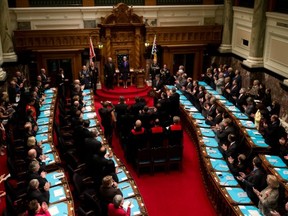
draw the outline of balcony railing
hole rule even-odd
[[[29,0],[29,3],[30,7],[62,7],[77,7],[82,6],[82,0]]]

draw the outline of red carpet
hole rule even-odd
[[[184,134],[184,152],[183,167],[182,171],[171,171],[168,173],[160,172],[156,172],[154,176],[147,174],[142,174],[139,178],[131,166],[126,163],[123,152],[115,133],[113,137],[113,150],[125,165],[134,179],[139,189],[147,209],[149,216],[184,216],[193,215],[214,216],[216,213],[208,197],[203,184],[203,180],[200,171],[198,156],[196,150],[196,148],[190,139],[186,131]],[[95,105],[96,111],[101,106],[99,102],[95,101]]]
[[[114,104],[115,104],[119,101],[119,97],[122,96],[124,96],[127,104],[131,104],[134,103],[134,99],[136,96],[144,98],[145,100],[149,100],[148,96],[147,95],[151,87],[145,86],[147,87],[141,88],[136,88],[136,86],[132,85],[134,86],[130,86],[126,89],[125,89],[121,86],[116,86],[113,90],[109,90],[104,87],[101,89],[97,90],[97,97],[96,97],[98,101],[102,101],[106,100],[110,101]]]

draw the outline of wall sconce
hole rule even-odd
[[[103,44],[100,42],[98,45],[99,50],[100,49],[103,49]]]
[[[149,45],[149,42],[145,42],[145,47],[149,47],[150,43]]]

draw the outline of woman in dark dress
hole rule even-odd
[[[129,76],[130,68],[129,61],[128,63],[127,58],[125,55],[123,58],[123,61],[120,66],[120,71],[122,78],[124,88],[128,88],[127,85],[127,81]]]

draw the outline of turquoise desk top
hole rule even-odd
[[[45,95],[45,100],[48,99],[55,97],[54,96],[54,94],[50,93],[49,93]]]
[[[83,97],[83,100],[86,101],[91,100],[91,96],[89,95],[87,95]]]
[[[208,84],[206,82],[202,81],[198,81],[198,85],[205,86],[205,89],[207,85],[208,87]]]
[[[232,114],[238,119],[243,120],[248,120],[249,119],[245,114],[238,112]]]
[[[176,90],[176,91],[180,96],[184,94],[179,90]]]
[[[93,109],[93,107],[91,106],[85,106],[85,108],[84,113],[91,112]]]
[[[48,125],[40,125],[38,128],[37,134],[46,133],[47,133],[49,128]]]
[[[49,124],[49,118],[45,117],[47,118],[42,118],[37,120],[37,122],[38,126],[42,125]]]
[[[40,111],[50,110],[52,106],[52,104],[45,104],[40,107]]]
[[[63,176],[65,176],[63,172],[59,172],[55,171],[53,172],[47,173],[46,176],[47,181],[50,183],[51,187],[55,187],[54,186],[62,184],[61,179],[65,177]]]
[[[234,178],[233,174],[232,174],[229,172],[215,172],[219,181],[219,184],[222,186],[237,186],[238,184],[237,180]]]
[[[274,167],[280,167],[284,168],[287,167],[285,163],[283,161],[279,156],[271,155],[265,155],[266,161],[267,159],[269,163]]]
[[[88,119],[90,120],[90,124],[89,127],[95,127],[97,123],[95,119]]]
[[[52,187],[49,189],[50,195],[50,197],[49,202],[52,203],[58,202],[62,200],[66,200],[67,199],[66,196],[64,189],[65,188],[61,185],[57,185],[59,186]]]
[[[190,107],[188,108],[190,109],[187,109],[189,112],[199,112],[196,107],[192,106]],[[186,109],[186,107],[184,108]]]
[[[116,160],[113,154],[113,157],[109,158],[109,159],[113,161],[115,165],[115,167],[118,167],[119,165]]]
[[[100,142],[104,142],[103,141],[101,136],[97,136],[96,139],[97,140]]]
[[[55,163],[55,158],[53,154],[54,153],[52,153],[45,154],[47,157],[45,161],[45,164],[48,165]]]
[[[205,146],[214,147],[218,147],[218,144],[215,138],[203,137],[203,141],[205,145]]]
[[[52,152],[52,149],[49,143],[44,143],[43,142],[42,147],[43,154],[46,154]]]
[[[233,105],[231,106],[226,106],[226,108],[230,111],[234,113],[238,113],[236,112],[241,113],[241,111],[235,106]]]
[[[238,206],[240,210],[244,216],[262,216],[262,215],[259,210],[256,206],[248,205],[238,205]]]
[[[184,97],[180,97],[180,103],[187,102],[187,101],[190,102],[185,96]]]
[[[288,181],[288,168],[287,167],[285,168],[279,168],[275,167],[274,169],[284,180]]]
[[[190,106],[194,105],[188,100],[184,101],[181,102],[181,103],[186,106],[186,105]]]
[[[127,180],[128,178],[126,174],[123,169],[119,168],[118,169],[117,176],[119,180],[119,182],[122,182]]]
[[[215,137],[215,135],[212,129],[206,128],[200,128],[200,130],[203,136],[208,137]]]
[[[129,197],[134,196],[135,194],[132,187],[134,187],[129,183],[131,182],[124,181],[126,182],[122,182],[118,184],[118,188],[120,189],[123,194],[123,198],[125,199]]]
[[[222,154],[219,150],[218,148],[209,147],[205,147],[207,155],[212,158],[223,159],[223,155]]]
[[[65,202],[61,202],[59,203],[53,204],[49,206],[49,211],[51,215],[52,216],[68,216],[69,209],[68,208],[68,204]]]
[[[189,110],[190,108],[195,107],[191,104],[189,105],[185,105],[184,108],[185,110]]]
[[[85,101],[86,106],[91,106],[92,104],[92,100],[88,100],[90,101]]]
[[[263,138],[263,136],[255,129],[246,129],[247,132],[250,137],[258,137]]]
[[[181,95],[180,98],[180,100],[187,100],[187,98],[183,95]]]
[[[210,128],[211,126],[206,124],[204,120],[201,120],[197,119],[196,122],[199,127],[204,128]]]
[[[47,133],[43,133],[41,134],[37,134],[35,138],[36,138],[37,142],[41,142],[39,141],[43,142],[47,142],[48,140],[48,134]]]
[[[48,94],[51,93],[49,94],[53,93],[54,95],[54,93],[53,89],[47,89],[43,92],[46,94]]]
[[[51,111],[50,110],[46,110],[39,113],[41,114],[38,116],[38,119],[43,118],[49,117],[51,115]]]
[[[91,94],[91,90],[89,89],[84,89],[82,92],[86,94],[86,95]]]
[[[175,86],[171,85],[167,85],[165,86],[169,89],[171,89]]]
[[[246,192],[241,188],[225,187],[226,190],[229,195],[234,202],[241,204],[250,204],[251,202],[251,201]]]
[[[265,142],[265,141],[263,137],[257,137],[259,136],[253,137],[249,136],[251,137],[251,139],[256,146],[266,148],[270,146]]]
[[[133,198],[124,199],[124,203],[123,206],[126,211],[127,209],[127,207],[130,202],[132,203],[130,207],[131,209],[131,214],[132,216],[135,215],[140,215],[141,213],[139,205],[136,198],[132,197]]]
[[[249,121],[245,120],[240,120],[241,124],[245,127],[247,128],[256,129],[256,127],[254,123],[253,122],[248,120]]]
[[[194,119],[198,119],[203,120],[206,118],[200,113],[191,113],[191,115]]]
[[[44,104],[51,104],[52,102],[52,98],[47,98],[44,100]]]
[[[83,116],[84,121],[85,120],[90,119],[94,119],[96,116],[96,112],[87,112],[89,113],[84,113]],[[91,123],[90,121],[90,125],[91,127]]]
[[[210,161],[213,169],[215,169],[217,171],[229,171],[229,169],[228,165],[227,165],[225,160],[219,159],[215,159],[211,158],[209,159]]]
[[[225,100],[219,100],[220,102],[226,106],[233,106],[233,103],[229,102],[231,101]]]

